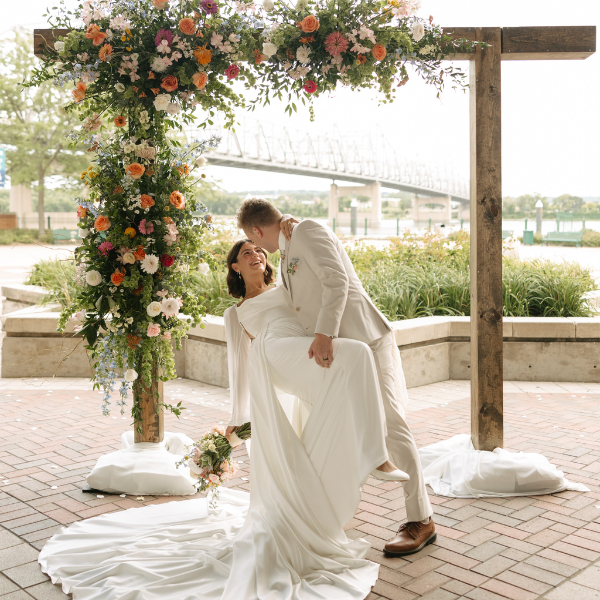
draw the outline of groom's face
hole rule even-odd
[[[252,228],[245,228],[244,232],[247,238],[251,240],[255,244],[266,250],[270,253],[274,253],[279,249],[278,236],[272,235],[268,228],[259,228],[256,227]]]

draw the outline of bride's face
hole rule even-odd
[[[237,265],[237,269],[241,274],[244,279],[252,278],[252,276],[258,273],[263,274],[266,267],[266,256],[260,247],[248,242],[243,245],[238,253],[237,262],[232,264]]]

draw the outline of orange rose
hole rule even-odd
[[[268,58],[267,56],[262,54],[258,49],[254,49],[253,53],[254,53],[255,60],[255,64],[259,65],[262,62]]]
[[[104,61],[110,60],[109,59],[113,51],[113,47],[109,44],[106,44],[100,49],[99,54],[99,58]]]
[[[96,219],[94,223],[94,225],[97,231],[105,231],[109,229],[111,225],[109,218],[103,215],[99,215]]]
[[[163,10],[167,8],[169,4],[169,0],[153,0],[153,6],[159,10]]]
[[[120,267],[115,270],[115,271],[111,276],[111,281],[113,285],[118,286],[122,283],[124,279],[126,274],[126,270],[124,268]]]
[[[318,18],[312,15],[309,15],[303,19],[299,24],[300,29],[305,33],[312,33],[318,30],[320,26],[320,22],[319,22]]]
[[[125,229],[124,233],[125,235],[129,235],[130,238],[134,238],[136,234],[136,230],[134,228],[130,227],[129,227]]]
[[[357,56],[357,63],[361,64],[365,64],[367,60],[365,55],[361,54]]]
[[[87,85],[83,82],[78,82],[76,85],[76,89],[72,90],[72,94],[75,100],[75,102],[78,102],[82,100],[86,97],[86,93]]]
[[[154,199],[150,196],[146,194],[142,194],[141,197],[141,207],[142,209],[146,209],[151,207],[155,205],[155,203]]]
[[[147,78],[150,79],[155,79],[156,77],[156,76],[153,71],[150,71]]]
[[[199,88],[199,89],[203,89],[206,85],[208,81],[208,75],[204,72],[196,72],[192,77],[193,84]]]
[[[374,58],[378,61],[379,61],[383,60],[386,56],[387,52],[385,47],[379,44],[374,44],[376,45],[372,48],[371,52]]]
[[[102,32],[97,24],[91,24],[87,29],[85,36],[87,39],[91,39],[93,41],[93,45],[97,46],[101,44],[107,36],[107,34]]]
[[[145,253],[144,249],[142,245],[138,245],[138,247],[136,251],[134,251],[134,256],[137,260],[142,261],[145,257]]]
[[[77,210],[77,214],[78,218],[85,218],[87,215],[87,209],[81,206],[78,206]]]
[[[145,167],[138,163],[132,163],[125,168],[126,173],[133,179],[139,179],[143,175],[145,171]]]
[[[206,45],[201,47],[197,47],[194,52],[194,54],[199,63],[203,65],[206,65],[210,63],[212,59],[212,53],[208,48],[207,50]]]
[[[173,191],[169,197],[169,201],[175,208],[180,209],[184,208],[185,204],[185,199],[183,195],[178,191]]]
[[[179,20],[179,28],[182,33],[186,35],[193,35],[196,31],[196,25],[192,19],[188,17]]]
[[[160,85],[164,89],[168,92],[174,92],[178,87],[178,82],[177,78],[173,75],[169,75],[164,77]]]
[[[123,127],[126,125],[127,121],[125,117],[121,116],[117,116],[116,118],[115,116],[114,122],[117,127]]]

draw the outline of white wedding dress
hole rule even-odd
[[[204,499],[168,503],[104,515],[70,525],[48,541],[38,558],[44,572],[76,600],[363,600],[377,580],[379,566],[364,558],[370,546],[364,539],[349,540],[341,527],[352,518],[360,500],[360,487],[372,469],[387,460],[383,408],[372,354],[365,344],[352,340],[334,340],[334,361],[330,369],[322,369],[307,357],[312,338],[306,336],[282,288],[275,288],[226,312],[234,425],[252,419],[251,494],[222,488],[217,510],[210,511]],[[251,344],[246,332],[255,338]]]

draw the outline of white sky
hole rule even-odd
[[[582,196],[600,196],[600,118],[598,109],[600,96],[600,52],[584,61],[505,61],[502,68],[503,154],[503,194],[510,195],[538,192],[548,196],[570,193]],[[359,134],[381,127],[400,153],[435,166],[450,164],[465,178],[469,173],[468,94],[446,91],[439,101],[433,89],[414,78],[397,92],[397,100],[391,105],[378,105],[375,93],[341,90],[331,97],[315,100],[316,123],[310,126],[307,111],[290,118],[283,113],[284,105],[274,104],[253,114],[266,123],[286,124],[292,128],[327,131],[335,125],[341,130]],[[600,0],[508,0],[422,0],[421,16],[428,17],[431,13],[438,24],[451,26],[600,25]],[[228,191],[295,189],[325,190],[329,188],[329,180],[225,168],[211,167],[210,173]],[[15,2],[3,1],[0,36],[6,35],[14,26],[44,27],[42,15],[52,0],[22,0]]]

